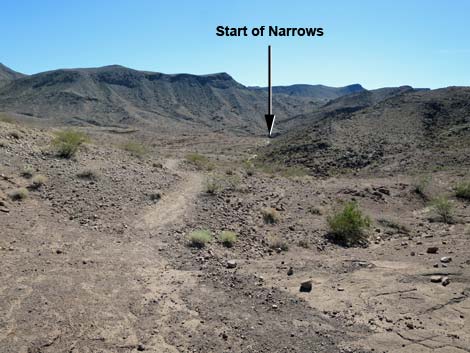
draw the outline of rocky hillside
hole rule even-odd
[[[15,71],[0,63],[0,86],[4,85],[12,81],[13,80],[18,79],[22,77],[23,77],[27,76],[23,74]]]
[[[0,89],[0,111],[13,112],[56,121],[77,124],[88,124],[104,126],[123,125],[137,125],[158,129],[171,130],[178,127],[195,128],[205,127],[215,131],[225,129],[236,131],[264,132],[264,118],[267,97],[266,92],[251,90],[240,84],[227,74],[223,73],[201,76],[186,74],[167,75],[161,73],[138,71],[119,66],[108,66],[94,69],[72,69],[51,71],[17,79]],[[273,100],[280,121],[284,118],[314,109],[315,105],[306,102],[305,98],[277,95]]]
[[[313,115],[304,116],[302,120],[294,119],[290,123],[296,123],[297,127],[276,139],[262,151],[262,159],[276,163],[305,166],[315,174],[332,174],[346,170],[370,170],[395,171],[437,168],[447,168],[458,165],[470,165],[470,88],[452,87],[430,91],[415,91],[408,88],[401,88],[403,92],[384,99],[390,92],[377,99],[377,92],[366,92],[360,93],[364,98],[365,105],[361,107],[358,99],[348,95],[341,100],[355,103],[350,106],[333,101]]]

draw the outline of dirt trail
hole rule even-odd
[[[142,218],[138,219],[137,227],[142,229],[142,227],[151,230],[158,228],[161,229],[168,225],[180,222],[182,217],[194,199],[202,190],[203,175],[195,172],[182,172],[178,170],[179,160],[169,159],[164,166],[171,171],[180,175],[184,180],[168,193],[163,195],[162,199],[154,206],[145,211]]]

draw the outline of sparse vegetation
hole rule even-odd
[[[310,248],[310,243],[305,239],[301,239],[300,241],[299,239],[298,246],[303,248],[308,249]]]
[[[202,170],[206,170],[210,171],[214,169],[214,165],[212,161],[207,157],[198,153],[190,153],[186,155],[186,160],[198,168]]]
[[[346,245],[354,245],[363,242],[367,240],[367,235],[366,230],[371,226],[371,221],[369,217],[363,214],[356,202],[347,202],[340,211],[332,215],[328,216],[327,220],[331,235],[335,241],[339,242]]]
[[[432,201],[431,205],[436,214],[438,215],[442,222],[447,223],[451,223],[454,217],[454,206],[452,202],[445,196],[441,196],[436,198]]]
[[[59,157],[66,158],[71,158],[78,150],[81,145],[89,140],[87,136],[83,132],[77,131],[70,129],[66,130],[55,132],[55,137],[52,142],[52,143],[56,150]]]
[[[424,198],[428,197],[427,196],[426,193],[429,186],[433,178],[429,175],[425,175],[423,176],[417,177],[413,182],[412,186],[412,190],[417,194]]]
[[[198,230],[191,232],[189,235],[189,244],[191,247],[202,248],[206,246],[206,244],[212,241],[212,235],[210,231],[208,230]]]
[[[215,176],[211,176],[206,179],[205,184],[205,193],[213,195],[219,192],[223,189],[223,184],[221,179]]]
[[[224,246],[229,248],[232,247],[237,240],[237,234],[231,231],[222,231],[219,235],[218,239]]]
[[[122,149],[128,152],[133,156],[139,158],[143,158],[148,152],[147,148],[143,144],[133,141],[128,141],[120,146]]]
[[[43,176],[45,175],[38,175],[40,174],[36,175],[32,178],[30,188],[35,189],[37,189],[44,185],[47,181],[47,177]]]
[[[86,179],[95,180],[99,179],[99,171],[94,169],[88,168],[78,172],[77,175],[79,178]]]
[[[13,200],[23,200],[27,198],[29,194],[28,190],[26,188],[22,187],[17,189],[12,190],[9,194],[9,197]]]
[[[465,181],[467,182],[462,182],[457,185],[455,189],[455,193],[456,197],[468,200],[470,200],[470,181]]]
[[[404,234],[408,234],[411,232],[410,231],[407,226],[402,225],[397,222],[396,221],[382,218],[380,219],[378,219],[378,223],[387,228],[393,229],[395,232]]]
[[[289,247],[287,242],[279,237],[280,236],[274,236],[276,237],[272,237],[269,241],[269,247],[274,250],[279,251],[288,251]]]
[[[322,209],[318,207],[314,206],[310,206],[309,208],[308,206],[308,212],[314,215],[322,215],[323,213]]]
[[[263,163],[259,161],[257,163],[253,164],[255,168],[266,174],[276,175],[288,178],[294,178],[303,177],[308,175],[308,171],[305,167],[299,166],[289,166],[278,164]]]
[[[31,178],[33,175],[35,171],[33,167],[30,165],[25,165],[22,170],[20,175],[26,178]]]
[[[276,209],[267,207],[262,209],[261,212],[263,219],[266,224],[274,224],[279,222],[280,220],[280,215],[278,211]]]

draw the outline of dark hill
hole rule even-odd
[[[304,166],[310,169],[313,174],[326,175],[349,170],[374,170],[379,169],[385,172],[432,168],[445,168],[455,166],[470,166],[470,88],[451,87],[443,89],[428,91],[417,91],[409,90],[365,107],[348,110],[335,109],[312,120],[305,119],[298,127],[275,139],[261,152],[261,160],[292,166]],[[367,102],[374,101],[367,92]],[[387,95],[386,91],[381,91],[382,98]],[[332,102],[327,106],[334,106],[339,102]],[[349,101],[351,96],[343,98]]]
[[[225,73],[199,76],[187,74],[170,75],[159,73],[134,70],[115,65],[100,68],[82,69],[64,69],[41,73],[15,80],[0,89],[0,110],[19,113],[66,123],[104,125],[139,125],[170,130],[175,127],[196,128],[204,127],[214,130],[226,129],[236,131],[246,131],[264,133],[265,128],[263,119],[266,109],[267,92],[249,90]],[[304,98],[277,95],[273,100],[279,120],[314,109],[315,105],[306,103]]]
[[[4,85],[13,80],[23,77],[27,76],[23,74],[15,71],[0,63],[0,86]]]

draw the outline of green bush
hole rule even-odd
[[[455,196],[463,199],[470,200],[470,181],[466,181],[468,182],[463,182],[457,185],[455,189]]]
[[[29,194],[29,193],[27,189],[23,187],[20,188],[16,189],[15,189],[10,192],[9,195],[12,200],[23,200],[27,198]]]
[[[431,204],[432,208],[444,223],[451,223],[453,219],[454,215],[454,207],[452,202],[448,198],[444,196],[441,196],[434,199]]]
[[[198,230],[191,232],[189,235],[189,245],[193,247],[199,248],[203,248],[208,243],[212,240],[212,235],[210,231],[208,230]]]
[[[231,231],[222,231],[219,235],[218,239],[223,245],[229,248],[232,247],[237,240],[237,234]]]
[[[82,132],[70,129],[66,130],[55,132],[55,137],[52,142],[53,145],[56,149],[58,156],[64,158],[71,158],[78,150],[81,145],[89,140],[87,135]]]
[[[135,157],[139,158],[143,158],[148,152],[146,147],[144,145],[137,142],[131,141],[127,141],[127,142],[121,145],[120,147],[124,150],[128,152]]]
[[[349,202],[344,205],[342,210],[332,215],[328,216],[327,220],[330,231],[330,233],[336,241],[348,245],[353,245],[365,241],[367,238],[366,229],[370,227],[371,221],[368,216],[363,215],[356,202]]]
[[[274,224],[279,222],[280,220],[280,215],[278,211],[273,208],[268,208],[268,207],[262,209],[261,212],[263,219],[266,224]]]

